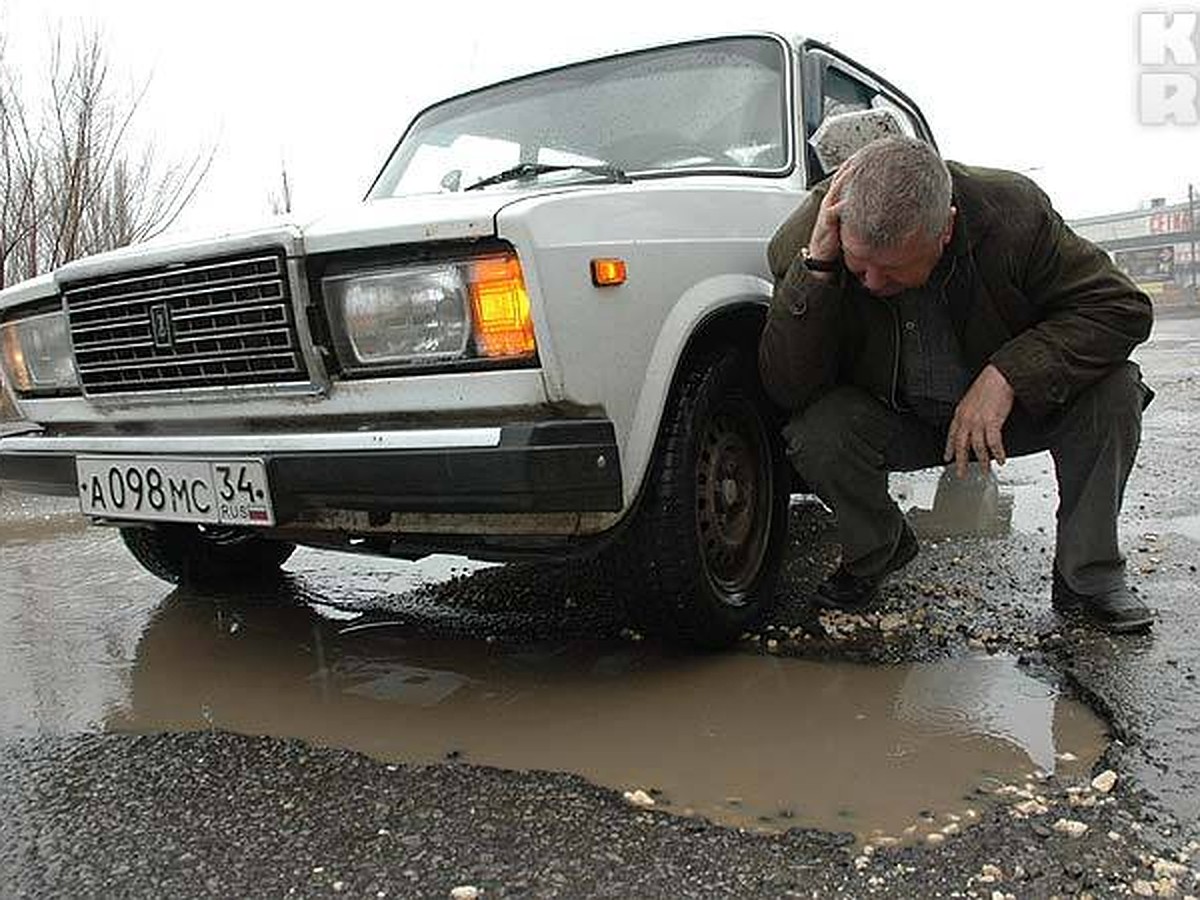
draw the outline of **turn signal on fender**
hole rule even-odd
[[[596,287],[621,285],[625,282],[627,275],[626,264],[623,260],[614,258],[605,258],[601,259],[592,259],[591,264],[591,271],[593,283]]]
[[[474,335],[477,349],[481,356],[496,358],[509,358],[533,355],[536,348],[529,298],[524,283],[520,264],[515,254],[474,260],[470,268],[470,290]]]

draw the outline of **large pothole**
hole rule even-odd
[[[1105,725],[1086,708],[1021,671],[1012,657],[981,655],[934,663],[881,667],[742,654],[680,656],[647,644],[567,642],[524,645],[426,637],[369,616],[329,619],[311,607],[214,606],[177,597],[155,612],[139,643],[128,699],[108,721],[109,728],[155,731],[214,728],[289,737],[354,749],[384,760],[411,763],[458,761],[504,768],[574,772],[617,790],[643,790],[659,807],[739,826],[773,829],[803,826],[906,837],[944,826],[947,818],[971,820],[973,790],[1029,777],[1030,772],[1086,771],[1105,749]]]

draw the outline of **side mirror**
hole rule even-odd
[[[825,173],[829,175],[859,149],[877,139],[893,135],[905,135],[906,130],[897,114],[889,108],[875,108],[831,115],[825,118],[809,140]]]
[[[443,190],[451,192],[457,192],[460,188],[462,173],[461,169],[454,169],[447,172],[440,181],[440,186]]]

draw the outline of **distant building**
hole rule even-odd
[[[1152,199],[1146,207],[1136,210],[1078,219],[1068,223],[1076,232],[1108,251],[1118,266],[1144,290],[1160,302],[1198,302],[1194,287],[1200,276],[1200,268],[1193,256],[1193,248],[1200,239],[1200,194],[1192,206],[1186,201],[1170,205],[1162,198]]]

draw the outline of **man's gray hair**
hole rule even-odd
[[[846,163],[854,168],[845,186],[841,214],[842,224],[859,240],[876,249],[896,247],[917,229],[932,238],[941,235],[949,221],[952,192],[951,177],[945,164],[933,147],[921,140],[904,136],[891,136],[874,141],[857,151]]]

